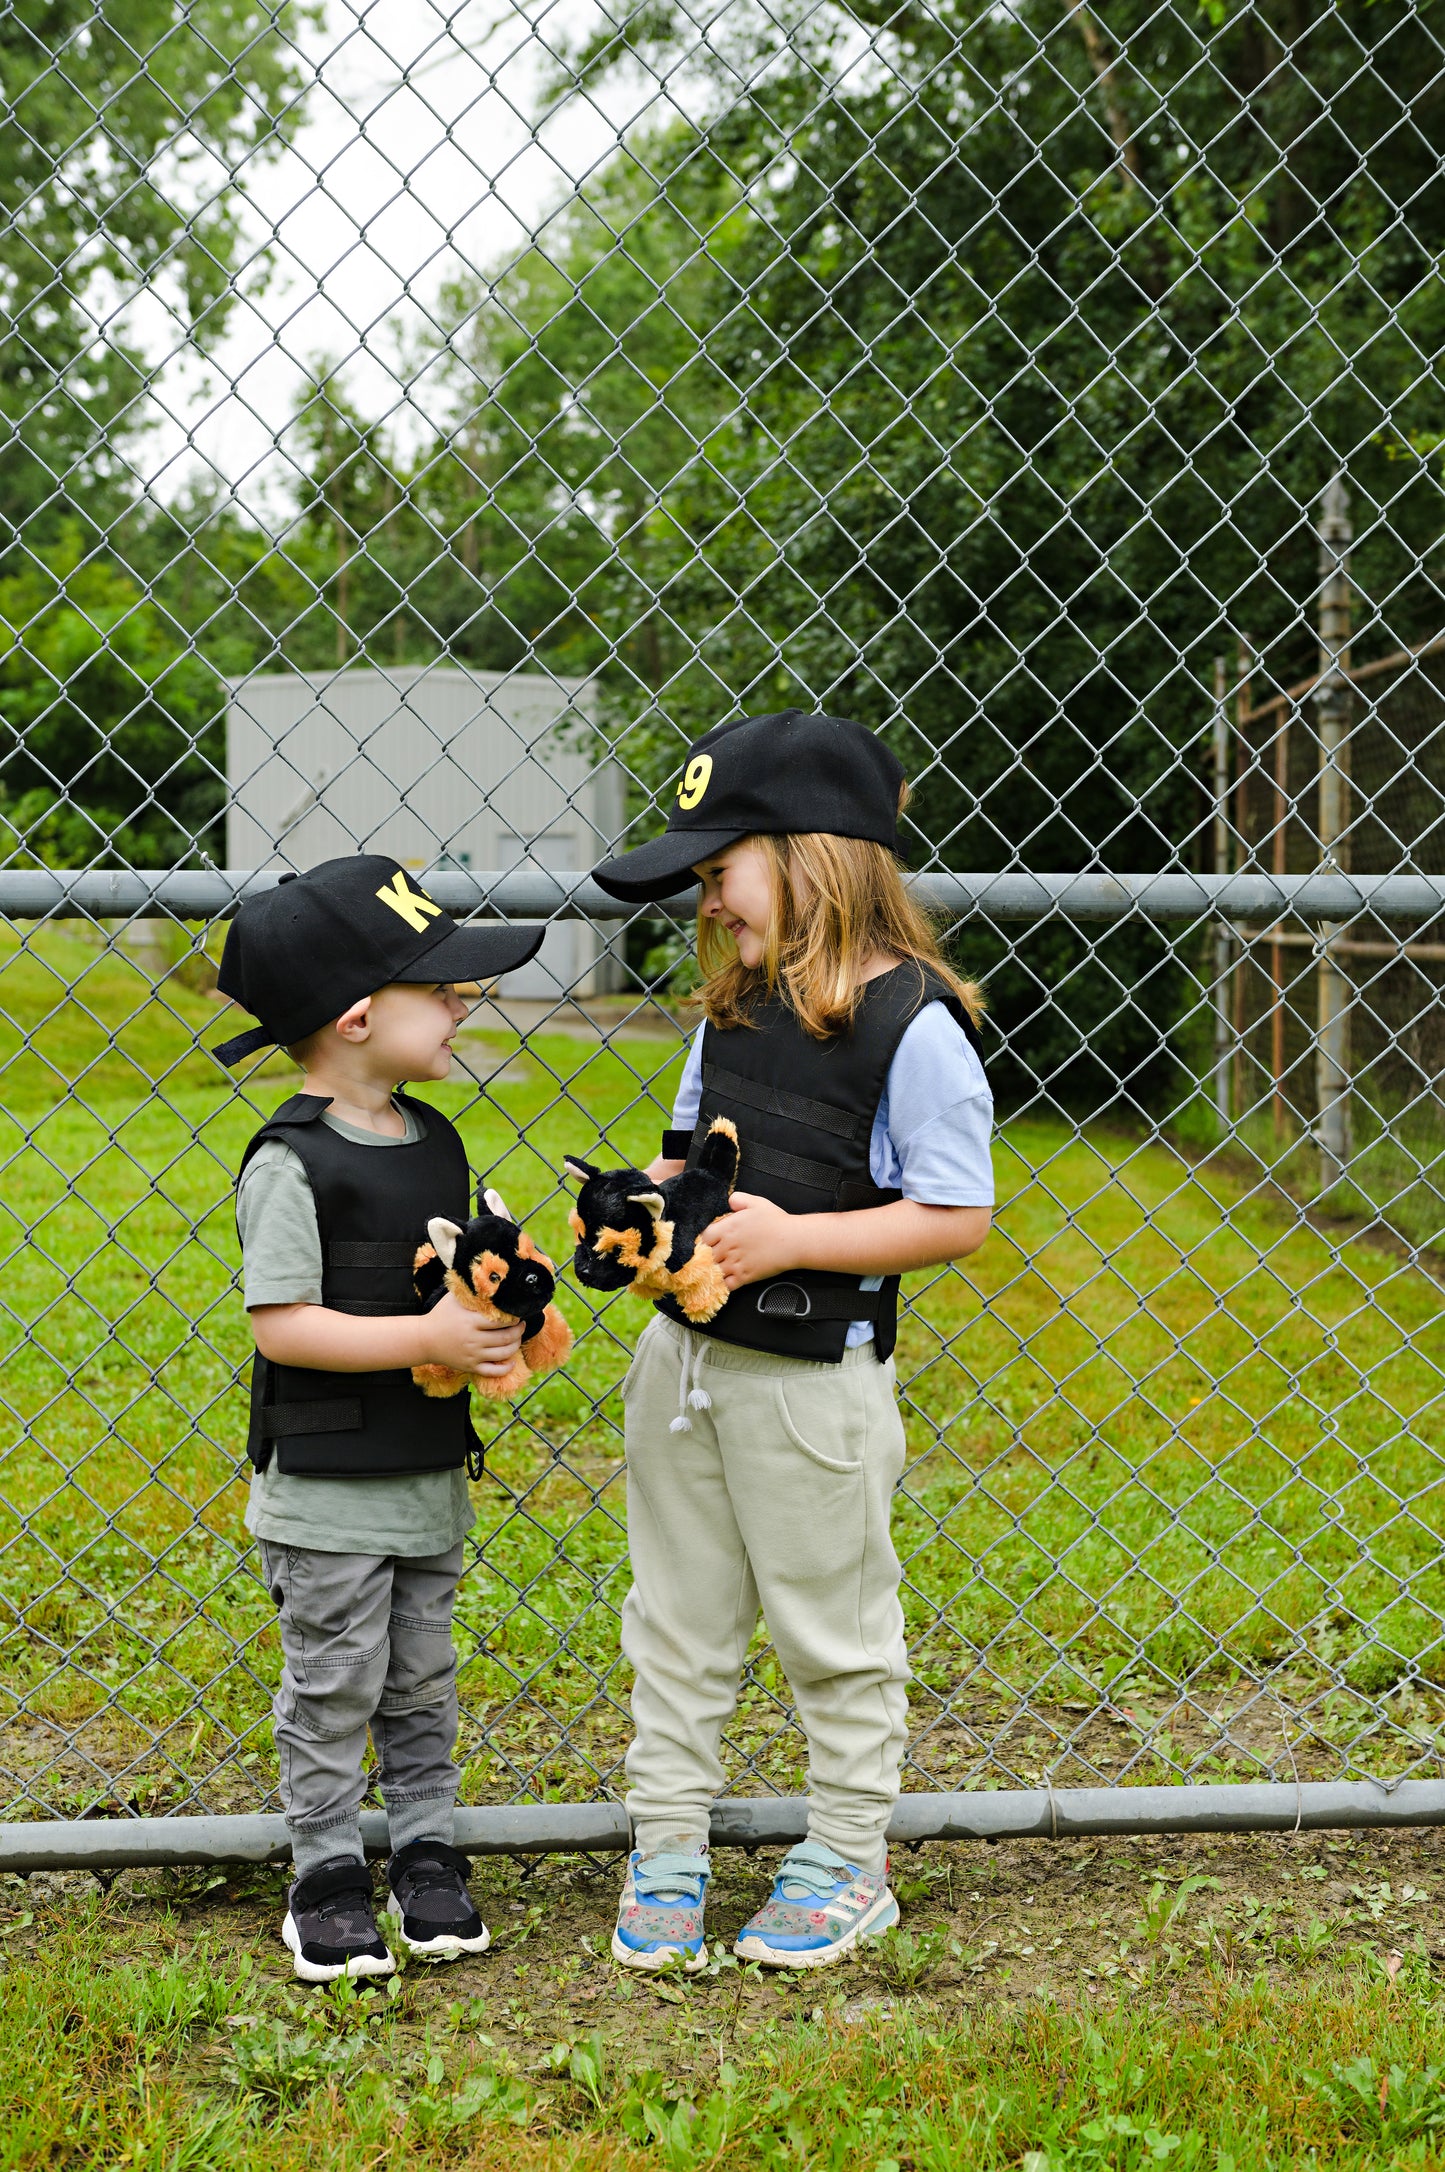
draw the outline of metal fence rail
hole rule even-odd
[[[586,878],[605,845],[657,827],[688,739],[723,716],[798,704],[862,717],[908,769],[911,879],[990,998],[1001,1208],[970,1272],[910,1277],[898,1359],[910,1457],[896,1512],[915,1676],[903,1835],[1438,1818],[1445,1780],[1442,967],[1445,962],[1445,503],[1438,422],[1445,0],[1316,6],[918,7],[522,12],[329,0],[319,20],[265,0],[76,1],[55,21],[0,3],[0,1250],[0,1864],[266,1854],[276,1843],[268,1701],[278,1656],[242,1522],[244,1327],[229,1188],[245,1138],[291,1087],[279,1056],[235,1082],[213,1064],[217,943],[246,890],[352,846],[395,852],[455,911],[546,920],[540,963],[477,1008],[442,1099],[483,1172],[565,1252],[564,1154],[651,1157],[688,1034],[688,901],[630,911]],[[576,1354],[493,1428],[460,1617],[467,1845],[613,1845],[628,1714],[615,1631],[626,1571],[617,1390],[643,1313],[567,1287]],[[749,1659],[719,1834],[747,1841],[791,1832],[802,1749],[784,1682],[763,1640]]]
[[[1409,922],[1427,921],[1445,910],[1445,877],[1409,874],[1355,876],[1333,871],[1305,875],[1111,874],[1042,874],[1013,871],[981,874],[926,872],[908,878],[911,890],[930,911],[956,920],[975,915],[991,920],[1115,921],[1133,917],[1162,921],[1194,921],[1210,915],[1351,919],[1362,914]],[[0,872],[0,915],[10,920],[173,916],[176,920],[224,918],[251,892],[276,885],[281,870],[88,871],[39,869]],[[589,880],[543,869],[429,872],[428,889],[455,915],[528,919],[633,920],[637,913]]]

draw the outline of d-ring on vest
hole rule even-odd
[[[942,1001],[981,1057],[975,1025],[947,984],[927,966],[908,960],[865,985],[851,1030],[818,1042],[805,1032],[790,1006],[777,997],[758,1004],[752,1026],[721,1031],[708,1024],[702,1042],[702,1098],[695,1132],[665,1134],[664,1153],[693,1159],[713,1117],[724,1114],[736,1123],[743,1148],[739,1188],[769,1199],[790,1212],[844,1211],[888,1204],[903,1194],[874,1185],[869,1164],[872,1127],[900,1039],[917,1013],[931,1001]],[[776,1354],[839,1364],[851,1320],[872,1318],[878,1357],[889,1357],[895,1345],[898,1277],[888,1277],[877,1291],[860,1290],[859,1277],[818,1270],[800,1270],[736,1290],[710,1325],[690,1324],[672,1299],[661,1300],[657,1308],[697,1333]]]

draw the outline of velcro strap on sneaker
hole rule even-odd
[[[638,1862],[634,1870],[634,1889],[641,1895],[666,1900],[697,1901],[710,1873],[710,1860],[704,1855],[663,1852]]]

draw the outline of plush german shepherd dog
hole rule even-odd
[[[428,1221],[429,1243],[417,1250],[412,1277],[419,1297],[428,1304],[444,1286],[465,1306],[480,1313],[491,1324],[525,1323],[524,1340],[512,1367],[503,1375],[469,1375],[435,1363],[412,1368],[413,1381],[430,1397],[457,1395],[470,1380],[483,1397],[515,1397],[533,1373],[563,1364],[572,1346],[571,1328],[552,1302],[556,1274],[550,1261],[538,1251],[529,1235],[512,1219],[498,1194],[488,1189],[480,1202],[485,1208],[463,1228],[440,1216]]]
[[[729,1118],[715,1118],[693,1166],[659,1184],[637,1169],[601,1171],[589,1163],[568,1157],[566,1172],[582,1182],[577,1202],[569,1218],[577,1243],[573,1268],[580,1283],[602,1292],[630,1287],[646,1296],[673,1296],[688,1319],[704,1325],[720,1311],[729,1293],[710,1247],[701,1241],[702,1230],[725,1211],[741,1165],[738,1133]]]

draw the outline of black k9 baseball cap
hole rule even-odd
[[[242,901],[228,932],[218,976],[218,989],[261,1020],[260,1025],[212,1049],[217,1061],[230,1066],[265,1046],[291,1046],[390,983],[466,983],[491,979],[524,964],[540,947],[546,928],[456,924],[398,861],[383,855],[360,854],[327,861]]]
[[[738,719],[714,728],[694,742],[685,761],[664,834],[628,852],[603,860],[592,875],[607,892],[630,903],[666,898],[688,885],[694,865],[748,835],[819,833],[868,839],[898,851],[897,819],[904,771],[885,742],[855,721],[791,710]]]

